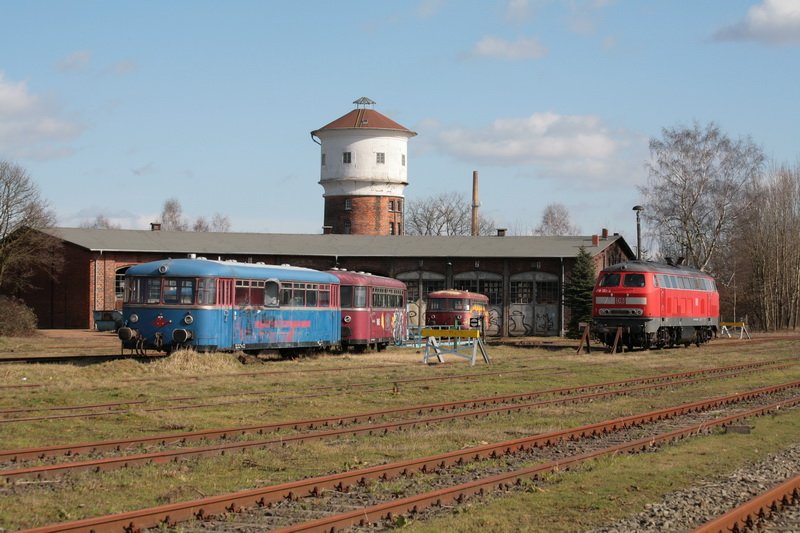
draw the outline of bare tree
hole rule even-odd
[[[230,231],[231,224],[229,218],[218,213],[215,213],[210,222],[203,216],[198,217],[195,221],[192,227],[192,231],[199,232],[226,232]]]
[[[186,218],[184,218],[182,208],[179,202],[176,198],[171,198],[164,202],[161,217],[162,230],[169,231],[182,231],[209,232],[226,232],[230,231],[231,224],[228,217],[217,213],[214,214],[210,222],[205,216],[200,216],[190,225]]]
[[[639,188],[644,200],[645,210],[643,214],[649,226],[656,232],[655,238],[663,255],[677,255],[685,257],[691,264],[703,270],[713,269],[711,263],[720,246],[726,241],[737,218],[745,212],[750,196],[747,192],[757,182],[764,160],[763,152],[749,139],[734,141],[720,131],[713,122],[701,129],[696,123],[692,128],[662,129],[662,139],[650,139],[651,159],[647,186]]]
[[[0,160],[0,290],[11,294],[31,286],[31,279],[36,272],[43,272],[54,277],[63,262],[63,258],[59,241],[40,230],[51,228],[55,222],[55,216],[46,203],[40,196],[39,190],[22,167]]]
[[[161,223],[161,229],[165,231],[188,231],[188,223],[184,218],[182,208],[179,202],[176,198],[170,198],[164,202],[160,219]]]
[[[577,235],[580,233],[580,228],[571,223],[569,211],[564,205],[557,203],[550,203],[545,209],[543,213],[541,222],[534,230],[534,235],[547,236],[554,236]]]
[[[410,235],[471,235],[471,202],[462,195],[457,193],[443,193],[437,196],[414,200],[406,201],[405,226],[405,234]],[[479,234],[484,235],[491,235],[495,230],[495,224],[492,220],[479,215]]]
[[[81,228],[104,229],[121,229],[121,225],[113,223],[104,215],[100,214],[96,216],[95,221],[86,222],[81,224]]]
[[[766,182],[758,187],[754,196],[754,203],[747,218],[743,219],[739,227],[740,237],[731,262],[738,267],[730,277],[734,281],[736,275],[743,289],[739,295],[739,316],[748,315],[754,324],[766,330],[789,328],[796,329],[800,323],[800,249],[797,244],[800,240],[800,168],[783,167],[769,172]],[[737,286],[729,283],[734,290]]]

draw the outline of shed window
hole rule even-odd
[[[376,153],[376,163],[379,164],[385,164],[385,153],[379,152],[380,153]]]
[[[352,153],[350,152],[343,152],[342,157],[342,162],[345,164],[350,164],[352,161]]]

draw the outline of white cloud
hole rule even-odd
[[[714,39],[720,41],[736,41],[751,40],[773,45],[779,45],[800,44],[800,2],[796,0],[764,0],[761,4],[751,7],[744,19],[733,25],[722,28],[714,33]]]
[[[472,56],[502,59],[507,60],[519,60],[538,59],[546,55],[547,51],[546,47],[534,38],[521,38],[514,42],[509,41],[495,37],[488,36],[483,38],[475,44],[472,52]]]
[[[72,150],[66,143],[76,138],[84,128],[75,121],[64,117],[65,113],[53,103],[30,93],[25,82],[14,82],[6,79],[4,73],[0,71],[0,149],[0,157],[18,159],[27,158],[39,160],[60,158],[70,154]]]
[[[516,166],[528,167],[540,178],[593,178],[600,183],[612,180],[631,181],[639,178],[634,176],[645,160],[647,149],[647,140],[622,132],[611,131],[598,117],[587,115],[569,116],[549,112],[534,114],[528,117],[499,119],[484,128],[444,128],[434,134],[436,148],[453,157],[483,165]],[[627,179],[619,173],[629,174]],[[636,166],[637,171],[631,171]]]

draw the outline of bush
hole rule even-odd
[[[36,332],[37,326],[37,318],[33,310],[24,304],[21,300],[15,298],[0,295],[0,336],[18,337],[31,336]]]

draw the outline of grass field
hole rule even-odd
[[[800,379],[797,339],[757,337],[748,343],[721,339],[704,346],[652,352],[575,354],[576,345],[557,350],[504,346],[488,346],[492,364],[469,365],[463,360],[448,355],[444,364],[422,365],[423,348],[392,348],[384,352],[359,355],[328,355],[244,365],[232,354],[198,355],[181,351],[168,358],[144,362],[124,360],[93,364],[0,364],[0,409],[53,407],[127,401],[141,402],[115,414],[29,422],[0,423],[0,448],[7,449],[301,419],[436,402],[522,392],[780,358],[795,358],[790,367],[594,402],[549,407],[507,415],[456,421],[375,437],[353,437],[161,465],[152,465],[103,473],[74,474],[61,479],[15,484],[0,482],[0,528],[12,530],[223,493],[347,469],[458,449],[647,411],[664,406]],[[800,424],[798,410],[756,420],[751,434],[719,434],[692,439],[656,453],[603,459],[576,472],[557,474],[546,486],[472,501],[427,521],[408,520],[403,528],[412,531],[579,531],[637,511],[663,494],[756,459],[796,441]],[[63,334],[52,333],[32,339],[0,339],[0,355],[31,353],[119,353],[118,341],[106,333]],[[56,413],[41,410],[29,416]],[[450,376],[450,380],[427,380]]]

